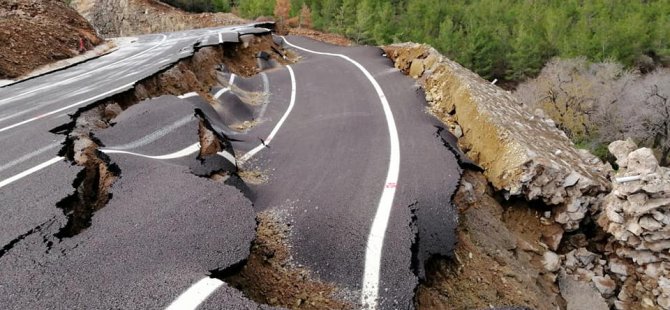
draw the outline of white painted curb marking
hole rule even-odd
[[[311,53],[342,58],[353,64],[365,75],[372,85],[377,93],[381,102],[388,126],[390,145],[390,159],[386,179],[369,235],[366,250],[363,284],[361,296],[361,302],[364,308],[369,309],[376,309],[378,300],[381,262],[382,251],[384,239],[393,203],[399,174],[400,156],[399,140],[396,126],[390,106],[384,93],[377,81],[361,64],[345,55],[312,51],[292,44],[282,37],[289,46]]]

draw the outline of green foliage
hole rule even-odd
[[[388,44],[397,41],[413,41],[431,44],[443,53],[489,79],[520,80],[535,76],[549,59],[554,56],[567,57],[585,56],[592,61],[616,60],[630,67],[643,55],[651,55],[656,60],[670,58],[670,1],[664,0],[631,1],[627,0],[463,0],[454,1],[434,0],[301,0],[312,9],[315,28],[343,34],[358,42],[376,44]]]
[[[239,15],[244,18],[256,18],[262,16],[272,16],[273,14],[275,4],[275,0],[237,0],[237,7]]]

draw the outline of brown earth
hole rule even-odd
[[[466,170],[460,187],[453,200],[459,210],[460,218],[458,230],[459,241],[453,259],[437,258],[427,263],[427,280],[422,283],[417,292],[416,301],[418,309],[482,309],[491,307],[514,306],[523,306],[539,310],[565,308],[553,275],[542,268],[541,260],[545,249],[540,243],[543,232],[550,231],[555,228],[541,219],[540,210],[533,209],[520,202],[501,204],[493,189],[481,173]]]
[[[341,46],[349,46],[353,45],[353,42],[347,38],[341,35],[321,32],[316,30],[305,28],[289,28],[289,34],[291,35],[302,36],[311,38],[315,40]]]
[[[287,241],[290,234],[290,225],[285,222],[282,217],[269,211],[260,213],[257,217],[257,236],[252,245],[251,253],[246,263],[240,271],[223,279],[232,286],[241,290],[251,299],[260,303],[292,309],[353,309],[354,306],[341,298],[342,294],[333,284],[322,282],[315,278],[309,270],[295,266],[291,262],[291,256]]]
[[[63,1],[55,0],[0,0],[0,79],[15,79],[43,65],[78,55],[80,51],[80,39],[87,51],[102,42],[91,25],[74,10],[68,7]]]
[[[161,2],[153,0],[72,0],[71,5],[82,15],[93,24],[104,37],[128,36],[151,33],[180,31],[190,29],[211,27],[242,24],[250,22],[231,13],[188,13]]]

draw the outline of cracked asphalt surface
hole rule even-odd
[[[292,66],[297,87],[293,89],[288,69],[276,66],[250,78],[232,77],[230,72],[220,72],[220,81],[232,80],[239,89],[225,92],[215,104],[197,96],[185,98],[167,96],[146,100],[127,109],[112,121],[114,126],[92,131],[103,151],[114,150],[134,153],[108,152],[108,158],[121,172],[109,190],[111,198],[105,207],[95,212],[89,227],[69,239],[53,237],[69,220],[55,204],[74,192],[73,182],[82,168],[63,160],[0,187],[0,305],[5,309],[85,308],[92,309],[163,308],[212,270],[223,269],[244,261],[255,236],[255,214],[264,210],[286,214],[292,229],[289,240],[294,264],[311,269],[315,278],[338,286],[354,304],[359,304],[370,229],[383,188],[392,185],[396,191],[382,249],[377,309],[412,309],[415,287],[424,275],[423,262],[433,255],[450,255],[454,245],[457,214],[450,201],[462,174],[455,156],[444,144],[437,127],[440,123],[427,113],[422,91],[374,47],[338,47],[299,37],[286,37],[291,43],[311,50],[345,55],[361,63],[381,86],[394,116],[400,142],[400,171],[397,184],[384,184],[390,155],[387,123],[378,97],[365,75],[343,58],[296,51],[302,58]],[[114,53],[68,69],[0,89],[0,183],[55,157],[65,137],[48,131],[70,121],[66,114],[132,87],[132,83],[164,69],[190,53],[195,41],[218,41],[218,33],[255,33],[263,30],[245,27],[236,29],[210,29],[139,37],[137,42]],[[169,156],[199,142],[199,123],[203,120],[233,146],[224,150],[239,158],[262,143],[274,129],[279,128],[271,143],[238,168],[263,172],[268,181],[255,184],[232,182],[237,167],[221,155],[202,157],[197,150],[181,156]],[[224,283],[199,306],[205,309],[265,309]],[[269,93],[253,105],[241,101],[244,92]],[[234,174],[223,182],[206,177],[217,170]],[[231,129],[244,120],[255,124],[243,130]],[[294,108],[287,114],[293,91],[295,95]],[[230,85],[213,87],[212,95]],[[286,119],[280,128],[277,123],[286,114]],[[158,160],[146,156],[168,156]]]

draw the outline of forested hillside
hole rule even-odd
[[[298,16],[304,3],[311,9],[313,25],[316,29],[343,34],[360,43],[381,44],[403,41],[413,41],[430,44],[445,54],[488,79],[520,80],[537,75],[545,63],[554,55],[566,58],[585,56],[592,61],[616,60],[629,67],[636,66],[647,68],[663,62],[667,65],[670,48],[670,0],[468,0],[453,1],[435,0],[291,0],[291,16]],[[210,6],[220,10],[234,9],[243,17],[273,16],[275,0],[165,0],[173,4]]]

